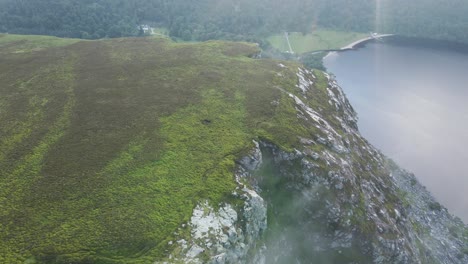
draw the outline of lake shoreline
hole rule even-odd
[[[377,40],[385,37],[396,36],[393,34],[375,34],[377,35],[372,35],[366,38],[361,39],[351,43],[339,49],[339,51],[343,51],[355,49],[358,45],[363,44],[367,42],[373,40]]]
[[[423,185],[452,213],[460,217],[464,222],[468,224],[468,196],[466,192],[468,181],[466,174],[468,167],[464,162],[468,157],[466,150],[462,147],[468,140],[468,128],[465,121],[468,116],[468,110],[466,103],[468,92],[465,85],[468,81],[465,70],[468,66],[468,45],[416,38],[398,36],[388,38],[383,41],[371,41],[354,48],[354,52],[330,52],[323,62],[328,71],[333,73],[359,117],[358,125],[360,131],[366,139],[401,166],[414,173]]]
[[[374,38],[370,37],[359,40],[349,44],[339,49],[326,50],[316,51],[312,53],[317,53],[328,52],[323,58],[324,59],[336,52],[341,52],[346,51],[355,50],[362,47],[368,43],[376,40],[380,40],[385,39],[388,44],[399,46],[408,46],[423,47],[429,49],[454,51],[465,54],[468,54],[468,43],[457,42],[453,41],[425,38],[417,37],[405,36],[394,34],[381,34]]]
[[[341,52],[346,51],[353,50],[366,43],[374,40],[378,40],[386,37],[397,36],[394,34],[378,34],[374,36],[370,36],[353,42],[339,49],[327,50],[313,52],[316,53],[323,52],[327,52],[327,56],[326,54],[323,59],[327,58],[329,56],[335,52]]]

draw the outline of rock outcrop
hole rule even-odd
[[[175,242],[179,245],[175,251],[176,254],[170,256],[170,261],[189,263],[211,263],[215,264],[234,263],[244,263],[252,261],[256,263],[264,263],[264,256],[257,253],[262,251],[266,248],[260,241],[267,227],[267,211],[266,204],[263,198],[258,195],[256,191],[248,188],[249,185],[243,183],[251,176],[250,173],[256,171],[261,164],[262,158],[258,142],[254,142],[255,146],[251,153],[240,160],[236,175],[236,180],[239,186],[233,196],[237,198],[240,205],[234,206],[228,203],[220,205],[215,209],[206,201],[200,204],[193,210],[193,214],[190,221],[187,225],[183,224],[182,228],[189,228],[190,233],[185,239],[181,239]]]
[[[326,84],[318,89],[316,83],[320,81],[312,72],[305,69],[298,69],[298,95],[280,89],[296,102],[297,118],[305,120],[311,126],[317,128],[316,133],[307,138],[299,138],[302,146],[291,151],[282,149],[267,141],[256,142],[250,154],[240,160],[236,176],[239,186],[239,195],[245,204],[238,212],[229,204],[221,206],[216,212],[207,203],[197,206],[189,226],[192,228],[190,241],[179,242],[185,249],[183,259],[187,262],[200,263],[199,254],[208,252],[207,263],[308,263],[312,260],[323,263],[467,263],[467,228],[460,220],[453,217],[422,187],[412,175],[401,169],[372,146],[361,136],[357,128],[357,117],[341,89],[333,78],[325,74]],[[318,106],[311,103],[316,93],[327,94],[327,104]],[[266,208],[263,198],[268,205],[269,217],[266,229]],[[254,242],[263,236],[262,243]]]

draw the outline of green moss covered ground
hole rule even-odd
[[[270,60],[257,60],[248,58],[258,51],[252,44],[215,42],[177,44],[161,38],[146,38],[85,41],[36,36],[0,35],[0,189],[0,263],[148,263],[165,257],[171,249],[167,242],[174,239],[174,233],[181,224],[188,221],[197,202],[204,199],[216,205],[230,198],[236,186],[233,173],[236,161],[253,146],[252,140],[260,138],[273,142],[286,150],[299,145],[298,136],[312,133],[296,117],[293,100],[277,88],[297,92],[296,64],[291,64],[290,70],[279,67],[277,62]]]

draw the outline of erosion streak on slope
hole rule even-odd
[[[62,138],[69,124],[71,114],[75,104],[74,92],[73,88],[74,78],[72,71],[73,66],[71,61],[64,63],[60,69],[52,69],[50,73],[54,77],[54,81],[62,88],[67,96],[66,101],[58,117],[50,126],[47,132],[31,150],[31,152],[22,157],[10,170],[2,163],[3,169],[0,175],[2,179],[0,187],[0,219],[4,219],[0,223],[1,229],[5,231],[0,235],[5,247],[14,249],[7,254],[11,254],[11,260],[21,260],[22,256],[17,245],[23,245],[35,238],[21,237],[17,237],[17,234],[22,234],[32,227],[27,225],[23,225],[32,215],[35,208],[28,206],[28,202],[30,194],[29,190],[41,177],[40,173],[46,155],[50,148]],[[8,142],[10,151],[13,145],[20,142],[22,138],[14,138],[17,142]],[[38,110],[33,107],[33,111]],[[10,222],[5,221],[9,218]],[[24,205],[19,207],[20,203]],[[33,112],[33,115],[38,113]]]

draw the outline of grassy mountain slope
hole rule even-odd
[[[248,58],[259,51],[253,44],[212,42],[193,44],[177,44],[158,38],[119,39],[96,41],[82,41],[49,37],[0,35],[0,186],[0,263],[42,262],[53,263],[145,263],[164,257],[171,249],[167,242],[171,240],[177,227],[188,220],[197,202],[207,198],[214,206],[229,199],[236,186],[233,172],[236,160],[252,147],[252,140],[260,137],[287,149],[299,144],[297,136],[311,133],[297,117],[293,99],[277,89],[298,90],[296,73],[282,68],[274,61]]]
[[[223,258],[222,251],[210,239],[217,239],[204,229],[206,240],[193,235],[197,228],[192,224],[194,207],[206,214],[231,205],[241,215],[252,214],[252,207],[246,210],[241,189],[251,181],[261,187],[269,208],[259,219],[268,213],[268,226],[264,241],[267,245],[266,258],[284,263],[314,259],[326,263],[345,262],[402,263],[415,262],[466,263],[466,228],[461,221],[455,221],[408,173],[388,167],[388,161],[359,134],[356,115],[336,81],[323,72],[306,70],[294,63],[252,59],[259,51],[255,44],[218,42],[177,44],[161,38],[136,38],[89,41],[32,36],[0,35],[0,216],[0,263],[151,263],[168,260],[182,262]],[[242,233],[254,230],[258,239],[261,228],[247,229],[251,223],[236,216],[232,226],[219,224],[219,231],[229,241],[231,227],[240,230],[232,248],[246,249],[243,240],[250,244],[252,257],[256,257],[255,246]],[[255,173],[256,179],[247,177],[251,161],[257,164],[266,163]],[[277,235],[298,234],[287,239],[277,239]],[[235,253],[232,262],[240,259]]]

